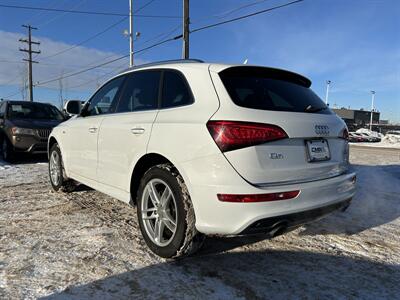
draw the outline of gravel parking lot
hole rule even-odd
[[[203,248],[198,255],[180,261],[164,260],[150,253],[140,235],[134,208],[95,191],[82,187],[74,193],[66,194],[52,192],[47,177],[47,162],[24,159],[13,165],[0,161],[0,299],[32,298],[69,299],[104,299],[134,297],[142,298],[227,299],[329,298],[400,299],[400,150],[378,149],[351,147],[351,161],[358,174],[358,192],[350,208],[344,213],[340,212],[271,240],[263,236],[232,238],[208,238]]]

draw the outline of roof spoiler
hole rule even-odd
[[[236,66],[229,67],[221,71],[220,74],[222,75],[224,74],[232,76],[241,76],[245,75],[252,76],[266,77],[288,81],[301,85],[308,88],[311,86],[311,80],[299,74],[289,71],[281,69],[267,67],[257,66],[240,65]]]

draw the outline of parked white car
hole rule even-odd
[[[356,175],[349,170],[348,132],[345,123],[333,113],[310,88],[311,80],[289,71],[255,66],[212,64],[194,60],[184,60],[148,64],[125,71],[104,84],[87,102],[79,114],[54,129],[49,140],[49,169],[51,184],[55,190],[68,190],[74,180],[125,202],[137,205],[137,215],[144,239],[151,250],[162,257],[175,257],[190,254],[200,247],[205,235],[238,235],[255,233],[278,234],[339,209],[346,209],[355,192]],[[71,102],[66,111],[73,114],[75,105]]]

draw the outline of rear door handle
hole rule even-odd
[[[92,133],[96,133],[97,132],[97,128],[95,127],[91,127],[90,129],[89,127],[89,132]]]
[[[145,130],[144,128],[133,128],[132,127],[131,132],[136,135],[142,134],[146,131]]]

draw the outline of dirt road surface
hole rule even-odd
[[[351,161],[358,174],[358,192],[350,208],[344,213],[340,212],[281,236],[271,239],[262,236],[241,238],[209,238],[198,255],[178,261],[160,259],[149,252],[141,237],[137,223],[134,208],[95,191],[83,188],[73,193],[65,194],[52,192],[47,178],[47,164],[43,161],[23,160],[13,165],[0,161],[0,299],[119,299],[124,298],[235,299],[280,299],[303,298],[336,299],[351,298],[374,299],[400,299],[400,151],[351,147]]]

